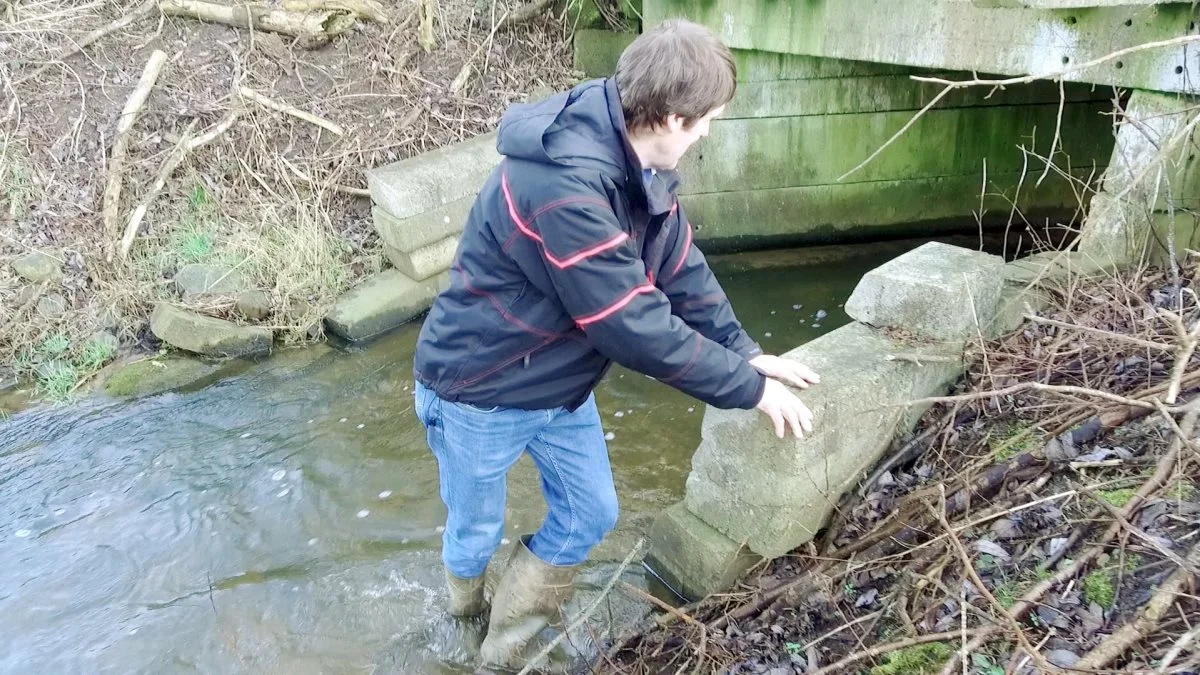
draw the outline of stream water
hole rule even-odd
[[[282,351],[207,386],[125,401],[94,398],[66,407],[34,407],[0,422],[0,673],[460,673],[448,660],[439,550],[444,509],[438,497],[436,468],[412,408],[411,358],[418,324],[410,324],[366,346],[346,350],[321,347]],[[616,367],[597,390],[623,511],[617,530],[597,549],[581,580],[580,603],[602,587],[660,509],[680,499],[699,431],[704,405],[641,375]],[[714,259],[714,266],[746,328],[771,352],[783,352],[848,321],[840,307],[863,272],[920,243],[904,242],[733,255]],[[510,477],[508,538],[536,529],[545,513],[533,467],[525,458]],[[599,615],[617,631],[641,617],[647,607],[618,591]],[[625,581],[646,588],[648,575],[636,564],[624,572]]]

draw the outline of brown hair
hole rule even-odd
[[[616,70],[615,79],[622,103],[626,125],[632,131],[660,126],[669,114],[680,115],[690,124],[733,98],[736,89],[737,69],[730,50],[705,27],[683,20],[668,20],[639,36],[621,53]]]

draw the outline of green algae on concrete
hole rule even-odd
[[[112,373],[103,378],[102,391],[110,396],[119,397],[138,397],[170,390],[186,386],[209,377],[219,370],[219,365],[190,358],[178,357],[140,359],[131,363],[111,365]]]
[[[855,183],[684,195],[679,199],[699,241],[715,248],[738,248],[744,243],[767,242],[806,244],[903,235],[928,235],[941,227],[960,227],[981,205],[982,172],[970,174],[922,179]],[[1026,183],[1017,202],[1024,213],[1053,212],[1069,218],[1079,204],[1067,181],[1052,175],[1039,187]],[[1004,223],[1011,208],[999,193],[1007,192],[1011,198],[1020,174],[989,174],[987,194],[982,202],[985,223]],[[1083,180],[1088,174],[1081,172],[1076,176]]]
[[[592,78],[610,77],[614,72],[619,58],[626,47],[638,36],[634,33],[591,29],[583,29],[576,32],[573,41],[574,61],[575,69],[584,73],[585,77]]]
[[[910,111],[720,120],[713,123],[711,134],[680,164],[687,194],[834,184],[838,178],[866,159],[912,118]],[[986,159],[989,175],[1018,171],[1029,162],[1018,147],[1021,143],[1044,156],[1048,155],[1058,112],[1058,104],[931,110],[883,153],[845,180],[855,182],[926,178],[980,172]],[[1075,167],[1107,164],[1114,142],[1110,132],[1111,106],[1106,103],[1083,103],[1067,106],[1063,113],[1062,147]],[[1037,135],[1037,144],[1029,142],[1037,129],[1046,131]]]

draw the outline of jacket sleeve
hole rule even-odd
[[[670,301],[674,313],[690,326],[708,338],[735,352],[748,360],[763,353],[762,347],[750,337],[736,317],[729,301],[702,253],[694,244],[692,230],[681,209],[677,208],[677,221],[670,251],[664,258],[664,264],[659,277],[658,284]]]
[[[575,200],[537,214],[536,222],[526,222],[517,211],[509,195],[509,213],[522,233],[537,242],[541,260],[520,259],[518,265],[542,264],[561,303],[596,350],[621,365],[653,377],[717,408],[755,408],[762,395],[766,380],[742,356],[703,336],[673,314],[668,298],[649,281],[635,242],[621,227],[609,206],[600,200]]]

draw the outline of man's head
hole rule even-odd
[[[720,114],[736,91],[736,66],[729,50],[719,39],[702,26],[682,20],[669,20],[641,35],[621,54],[615,76],[631,141],[646,168],[673,169],[688,148],[709,132],[709,122]]]

